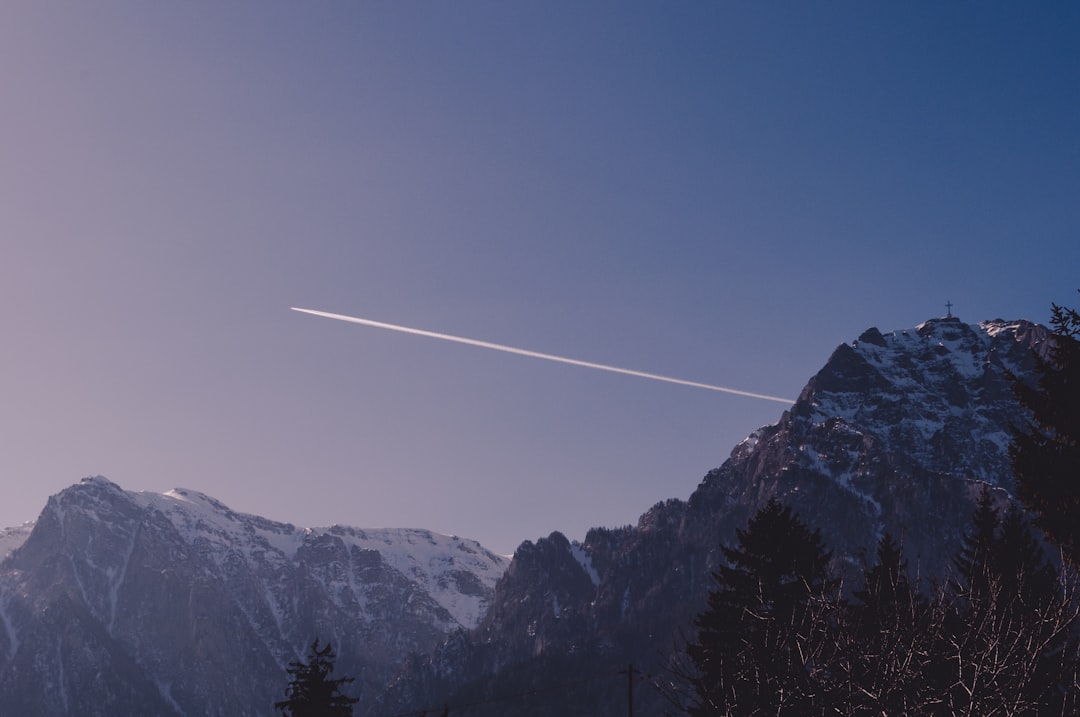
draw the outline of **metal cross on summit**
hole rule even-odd
[[[946,303],[947,311],[947,317],[945,318],[952,318],[952,316],[951,309],[953,305],[951,301],[947,301]]]

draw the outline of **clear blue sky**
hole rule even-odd
[[[1074,3],[544,3],[26,2],[0,6],[0,487],[0,526],[35,518],[49,495],[89,474],[104,474],[129,489],[163,491],[179,486],[202,490],[241,510],[299,524],[420,527],[472,537],[501,552],[556,529],[579,539],[590,525],[626,525],[657,500],[685,496],[753,428],[779,419],[782,405],[565,366],[299,315],[290,305],[342,313],[792,398],[835,348],[868,327],[903,328],[944,313],[947,299],[963,319],[1048,318],[1050,301],[1080,305],[1080,4]]]

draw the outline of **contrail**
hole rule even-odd
[[[469,345],[535,358],[671,383],[788,404],[793,404],[793,400],[659,375],[527,350],[489,342],[402,326],[356,317],[302,308],[290,307],[294,311],[363,325]]]

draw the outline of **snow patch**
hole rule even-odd
[[[985,334],[991,337],[995,337],[1003,333],[1010,332],[1015,334],[1021,331],[1029,325],[1027,321],[1006,321],[999,319],[981,322],[978,326]]]
[[[157,685],[159,692],[168,704],[176,710],[177,714],[183,715],[185,713],[181,706],[176,702],[171,693],[171,683],[167,682],[158,682]]]
[[[56,647],[56,661],[58,672],[58,690],[63,707],[64,713],[70,713],[70,708],[62,650],[62,642],[58,641]]]
[[[9,638],[11,648],[10,657],[13,657],[18,651],[20,645],[18,632],[8,612],[8,600],[5,596],[0,596],[0,623],[2,623]]]
[[[774,424],[769,424],[771,425],[762,426],[752,432],[745,438],[736,445],[736,449],[753,450],[758,444],[766,429],[771,428]]]
[[[882,511],[882,507],[879,501],[869,494],[856,488],[852,482],[853,474],[850,469],[835,471],[826,463],[824,458],[817,450],[809,449],[805,444],[798,447],[801,454],[804,458],[803,463],[805,467],[823,476],[830,478],[841,488],[864,501],[873,512],[880,516]],[[854,464],[858,457],[857,453],[848,450],[848,459]]]
[[[570,548],[571,554],[583,569],[589,577],[594,587],[599,586],[600,582],[600,578],[592,563],[591,558],[580,544],[575,541],[571,543]]]
[[[122,563],[118,571],[111,569],[107,572],[110,579],[109,591],[110,589],[110,621],[107,630],[110,635],[114,634],[119,596],[119,590],[124,581],[128,567],[135,548],[139,533],[137,528],[134,534],[133,534]]]

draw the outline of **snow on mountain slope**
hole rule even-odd
[[[1005,371],[1020,372],[1023,356],[1002,346],[998,338],[1029,344],[1032,338],[1045,343],[1046,330],[1023,322],[988,321],[977,326],[964,324],[956,319],[930,320],[910,330],[897,331],[884,335],[874,329],[866,331],[854,343],[840,348],[849,350],[866,365],[858,366],[856,361],[844,362],[844,370],[858,369],[860,381],[842,389],[826,380],[811,384],[815,390],[810,419],[815,422],[836,418],[853,423],[866,424],[885,440],[904,442],[907,437],[928,441],[954,419],[968,419],[981,440],[988,440],[1000,450],[1007,446],[1008,438],[996,416],[986,411],[985,401],[974,403],[971,397],[985,391],[1009,387],[992,383]],[[866,396],[865,389],[876,389]]]
[[[872,495],[877,490],[864,479],[873,472],[864,459],[887,456],[898,472],[927,471],[952,476],[959,480],[1012,489],[1008,452],[1011,427],[1023,421],[1013,396],[1009,374],[1022,375],[1030,369],[1032,349],[1044,351],[1049,333],[1044,327],[1021,321],[1007,322],[996,320],[972,326],[952,317],[928,321],[912,329],[882,334],[873,328],[863,333],[854,343],[840,346],[824,369],[809,383],[792,412],[792,427],[800,437],[796,464],[832,479],[850,490]]]
[[[262,562],[280,566],[294,562],[302,547],[325,538],[340,542],[349,553],[377,551],[388,567],[418,584],[449,614],[456,626],[470,628],[477,624],[486,605],[487,596],[505,569],[508,559],[490,552],[474,541],[418,529],[359,529],[343,526],[300,528],[252,515],[235,513],[216,499],[197,491],[178,488],[163,494],[140,492],[127,494],[145,510],[159,512],[167,517],[188,544],[200,546],[221,567],[237,557],[251,564]],[[363,593],[363,585],[351,579],[331,591],[350,590],[358,597]]]
[[[766,496],[776,495],[797,509],[809,523],[820,526],[838,555],[857,565],[862,554],[871,554],[873,542],[885,529],[904,542],[910,558],[927,576],[945,569],[982,485],[1009,494],[1014,486],[1008,452],[1011,430],[1026,423],[1026,412],[1016,403],[1011,376],[1031,376],[1035,353],[1046,351],[1050,334],[1046,328],[1029,322],[993,320],[974,325],[949,317],[929,320],[913,328],[883,333],[871,327],[850,343],[841,344],[776,425],[763,427],[734,449],[730,460],[708,475],[691,502],[756,507]]]
[[[494,586],[509,562],[472,541],[421,530],[390,529],[364,530],[342,526],[308,529],[240,513],[197,491],[177,489],[164,494],[127,492],[103,477],[87,478],[50,499],[29,536],[0,566],[0,705],[36,714],[67,714],[72,704],[102,704],[115,714],[190,714],[269,715],[284,686],[284,666],[301,656],[315,637],[334,644],[343,673],[356,675],[359,692],[379,688],[407,655],[429,650],[450,632],[475,627],[494,597]]]

